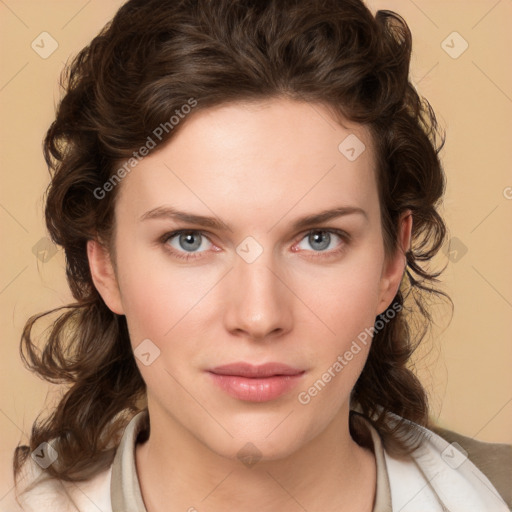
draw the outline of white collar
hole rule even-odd
[[[509,512],[509,509],[491,482],[466,456],[456,443],[450,443],[432,431],[409,421],[411,429],[417,429],[422,436],[423,440],[419,448],[407,459],[393,458],[385,451],[385,456],[393,506],[393,512],[440,512],[444,511],[457,512]]]

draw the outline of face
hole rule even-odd
[[[356,342],[390,304],[402,278],[405,260],[399,250],[395,258],[385,259],[372,141],[364,127],[346,122],[344,127],[335,122],[323,106],[276,99],[254,104],[228,104],[191,114],[174,138],[162,148],[144,158],[121,182],[115,210],[115,273],[109,265],[108,256],[96,242],[89,245],[89,257],[96,286],[111,309],[126,317],[137,363],[147,386],[150,414],[172,424],[218,454],[231,458],[247,442],[252,442],[268,460],[287,456],[321,434],[338,418],[348,415],[350,393],[365,363],[371,342]],[[404,221],[402,235],[405,245],[411,225]],[[226,369],[218,368],[233,363],[247,363]]]

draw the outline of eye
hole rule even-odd
[[[328,253],[339,252],[344,249],[344,244],[336,243],[336,238],[344,242],[348,241],[348,235],[342,231],[334,230],[328,230],[316,229],[308,232],[301,240],[297,247],[302,250],[312,250],[309,248],[312,248],[314,252],[326,252]]]
[[[164,239],[165,244],[171,247],[173,252],[179,257],[190,258],[194,254],[204,252],[211,248],[213,245],[203,233],[199,231],[187,230],[189,231],[179,231],[167,234]],[[202,248],[204,250],[198,250]]]
[[[220,250],[209,239],[203,231],[191,230],[181,230],[167,233],[160,239],[166,248],[174,257],[185,260],[191,260],[195,258],[199,258],[205,253],[212,249],[216,251]],[[350,235],[343,231],[332,229],[315,229],[309,231],[292,249],[294,252],[303,250],[315,253],[318,257],[335,255],[344,251],[350,240]],[[307,247],[303,244],[310,245]]]

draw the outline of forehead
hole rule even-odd
[[[348,205],[364,206],[367,211],[378,209],[373,146],[368,128],[343,120],[343,126],[332,117],[327,108],[322,105],[281,99],[263,101],[232,103],[194,112],[182,121],[183,125],[173,138],[162,147],[144,157],[122,182],[118,200],[121,208],[129,203],[131,215],[141,215],[149,209],[164,205],[172,205],[184,210],[193,207],[197,213],[205,215],[232,216],[234,210],[241,219],[246,215],[249,220],[259,213],[266,223],[271,223],[292,209],[299,213],[308,213],[312,210]]]

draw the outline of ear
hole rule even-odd
[[[390,305],[398,290],[404,274],[407,262],[406,257],[406,252],[410,250],[413,218],[411,210],[407,210],[400,215],[399,222],[399,246],[392,258],[385,261],[382,274],[381,273],[380,292],[377,315],[383,313]]]
[[[124,315],[119,287],[117,279],[108,249],[97,240],[89,240],[87,243],[87,252],[90,269],[94,285],[108,307],[113,312],[120,315]]]

